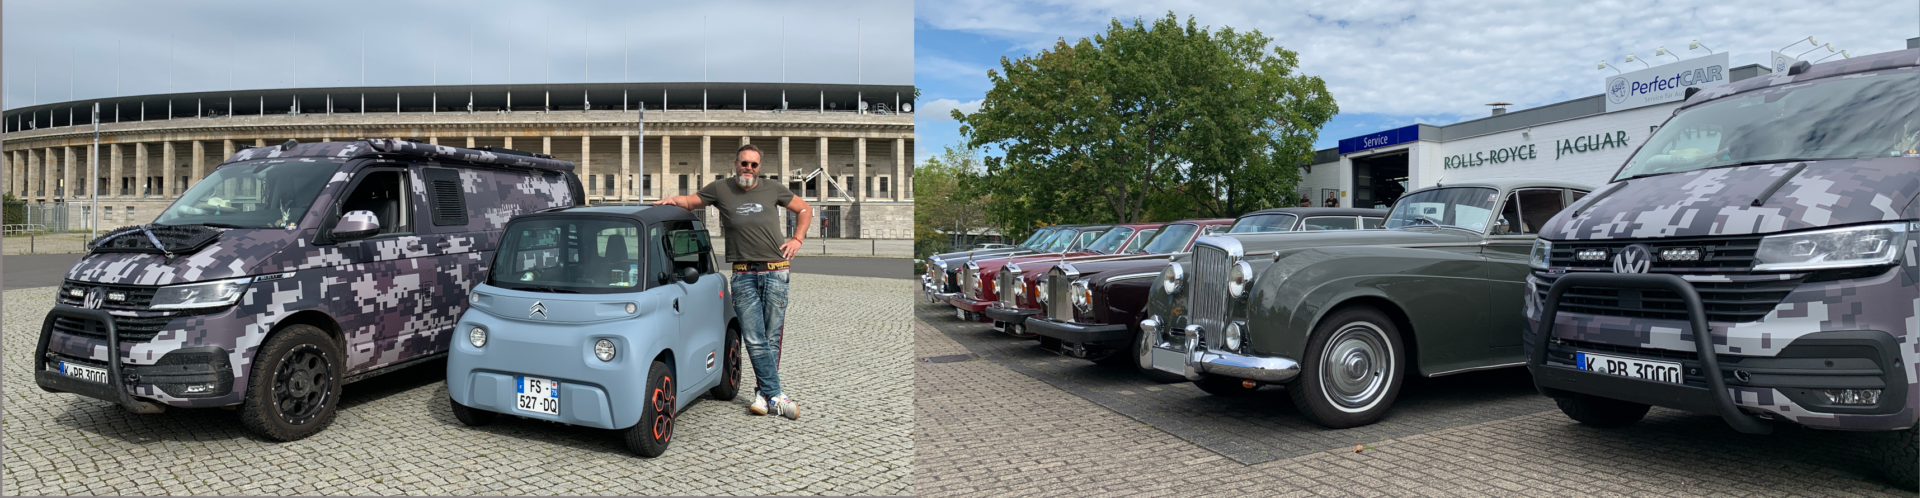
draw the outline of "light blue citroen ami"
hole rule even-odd
[[[724,276],[717,271],[706,229],[686,210],[676,207],[611,206],[559,209],[517,217],[507,225],[486,281],[475,287],[448,360],[448,388],[453,413],[464,425],[485,425],[501,414],[607,429],[624,430],[628,447],[645,458],[662,454],[671,442],[675,416],[703,392],[723,401],[735,398],[740,382],[740,341]]]

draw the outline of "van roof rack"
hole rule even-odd
[[[497,153],[533,157],[545,159],[551,159],[554,157],[549,154],[531,152],[501,147],[487,146],[479,146],[474,149]]]

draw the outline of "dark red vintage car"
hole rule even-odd
[[[986,308],[999,299],[997,274],[1004,265],[1016,262],[1094,256],[1112,256],[1127,245],[1145,229],[1157,228],[1159,224],[1133,224],[1089,227],[1076,237],[1057,239],[1053,249],[1042,253],[969,261],[962,271],[960,293],[949,298],[949,302],[956,307],[956,316],[968,321],[994,322],[983,314]]]
[[[1016,337],[1033,338],[1038,335],[1026,329],[1026,317],[1041,313],[1048,296],[1044,287],[1040,285],[1048,271],[1060,264],[1082,265],[1102,261],[1127,262],[1131,264],[1155,261],[1164,262],[1169,254],[1186,251],[1198,236],[1224,231],[1234,219],[1213,219],[1185,220],[1143,230],[1118,254],[1069,258],[1054,258],[1014,262],[1002,267],[998,275],[999,300],[985,309],[985,314],[994,321],[1000,330]]]

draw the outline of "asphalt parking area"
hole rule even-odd
[[[1007,337],[986,325],[955,320],[948,305],[917,302],[917,356],[976,355],[978,360],[919,364],[916,374],[916,478],[922,495],[1123,493],[1144,495],[1243,494],[1274,495],[1644,495],[1683,496],[1724,493],[1739,496],[1913,496],[1882,481],[1860,442],[1863,435],[1782,427],[1770,436],[1739,435],[1717,418],[1657,408],[1642,423],[1622,429],[1598,430],[1574,423],[1532,388],[1525,370],[1513,369],[1457,375],[1408,384],[1388,417],[1375,425],[1341,430],[1325,429],[1301,419],[1281,387],[1265,387],[1249,398],[1218,398],[1185,383],[1159,384],[1132,372],[1041,351],[1035,341]]]
[[[803,407],[799,421],[745,414],[750,395],[726,403],[703,397],[679,415],[672,447],[661,457],[645,460],[628,452],[617,432],[506,417],[491,425],[474,429],[460,425],[447,409],[444,362],[431,363],[347,386],[337,420],[324,432],[299,442],[275,443],[253,438],[238,426],[234,412],[219,409],[173,410],[157,415],[132,415],[101,400],[42,392],[32,381],[29,358],[52,293],[47,287],[5,291],[4,414],[0,414],[0,486],[9,494],[219,494],[223,495],[406,494],[459,495],[496,494],[641,495],[824,494],[895,495],[912,493],[911,343],[907,280],[794,274],[783,365],[784,387]]]

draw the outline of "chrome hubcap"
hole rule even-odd
[[[1386,390],[1386,381],[1390,376],[1391,350],[1380,331],[1369,324],[1355,322],[1334,335],[1322,358],[1322,386],[1330,401],[1345,408],[1363,409],[1377,400]]]

